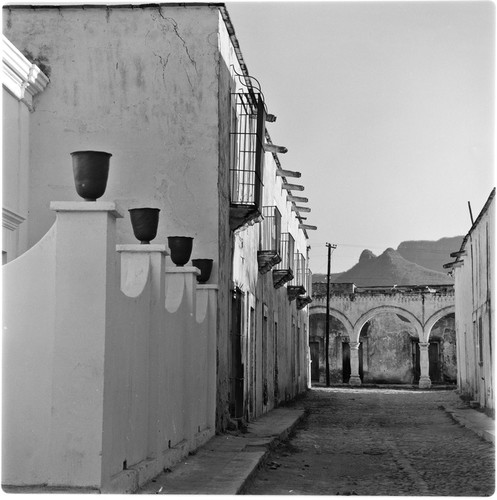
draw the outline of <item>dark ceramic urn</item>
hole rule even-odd
[[[184,266],[189,260],[192,252],[193,242],[193,238],[184,236],[171,236],[167,238],[170,251],[170,257],[174,264],[180,267]]]
[[[87,201],[95,201],[103,195],[106,189],[109,170],[110,153],[98,151],[77,151],[71,153],[75,186],[78,195]]]
[[[144,207],[142,208],[134,208],[129,210],[133,231],[136,238],[143,244],[148,244],[156,237],[158,226],[160,209]]]
[[[207,282],[209,279],[211,274],[213,263],[213,259],[192,259],[192,265],[200,270],[201,274],[197,276],[197,281],[202,284]]]

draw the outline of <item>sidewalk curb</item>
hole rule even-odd
[[[135,494],[164,494],[189,495],[193,494],[212,495],[236,495],[242,493],[257,472],[267,462],[270,452],[281,442],[287,440],[292,431],[306,415],[303,407],[279,407],[265,414],[248,424],[246,432],[228,433],[216,435],[190,455],[169,470],[165,471],[139,489]]]
[[[495,429],[488,429],[488,425],[489,424],[485,425],[487,420],[489,417],[484,418],[483,414],[479,414],[476,410],[466,409],[459,411],[455,409],[446,407],[442,405],[445,412],[457,423],[462,426],[467,428],[476,434],[483,439],[495,445]],[[474,412],[479,415],[482,415],[483,425],[481,423],[475,422],[475,419],[468,418],[460,412]]]
[[[271,451],[277,447],[282,442],[286,441],[289,437],[291,433],[305,417],[305,411],[303,409],[291,425],[282,431],[277,435],[273,436],[267,443],[259,445],[255,443],[246,445],[245,449],[255,447],[253,448],[263,447],[265,448],[265,452],[260,458],[258,462],[247,475],[238,488],[236,494],[242,494],[245,489],[250,483],[256,472],[265,465],[269,456]]]

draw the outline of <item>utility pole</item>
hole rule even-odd
[[[328,250],[327,277],[327,290],[326,313],[326,322],[325,345],[326,381],[326,386],[329,387],[330,385],[329,354],[329,317],[330,307],[329,303],[330,299],[330,286],[331,264],[331,250],[333,250],[338,246],[334,244],[326,243]]]

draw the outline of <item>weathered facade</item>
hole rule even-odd
[[[459,250],[451,254],[456,260],[444,266],[451,271],[455,278],[455,318],[457,342],[458,372],[458,389],[462,395],[492,412],[495,410],[494,379],[495,321],[495,305],[493,299],[495,288],[495,187],[482,210],[464,239]]]
[[[330,382],[357,385],[365,383],[417,384],[421,387],[429,387],[433,383],[456,383],[456,343],[454,325],[454,292],[452,286],[412,287],[397,287],[393,288],[377,287],[359,288],[352,284],[333,284],[330,288],[329,315],[329,350]],[[310,307],[310,339],[312,380],[322,383],[326,382],[326,284],[314,284],[313,303]]]
[[[134,6],[10,6],[4,8],[4,34],[46,77],[25,116],[26,132],[6,159],[4,192],[15,193],[9,207],[24,219],[24,243],[8,251],[5,284],[12,293],[3,353],[10,361],[4,368],[4,440],[3,483],[92,487],[104,491],[132,490],[163,467],[197,447],[217,431],[253,419],[308,388],[308,303],[310,299],[307,236],[287,178],[301,175],[283,170],[278,155],[287,149],[273,145],[265,124],[272,120],[262,94],[249,75],[224,5],[158,5]],[[69,153],[82,150],[106,151],[113,154],[106,194],[93,207],[77,201]],[[184,274],[172,268],[164,241],[173,234],[195,237],[192,258],[213,258],[212,274],[206,285],[195,285],[196,268],[186,266]],[[161,208],[158,235],[149,249],[137,249],[126,209],[142,206]],[[99,321],[91,335],[85,336],[83,319],[92,307]],[[12,159],[23,157],[24,179],[18,191],[10,191],[19,168]],[[40,311],[25,323],[15,313],[29,306]],[[29,282],[50,282],[42,301],[38,287],[26,293]],[[80,270],[61,285],[65,270],[79,265],[70,257],[81,258]],[[86,282],[84,270],[97,261],[101,273]],[[70,416],[81,405],[88,407],[70,430]],[[31,370],[20,370],[16,364],[27,351]],[[4,108],[4,122],[20,123],[11,109]],[[12,390],[18,382],[26,389],[21,401]],[[83,343],[70,357],[71,339]],[[32,259],[36,255],[48,264],[41,270]],[[77,239],[71,231],[70,221],[80,224]],[[79,242],[83,249],[67,243],[65,238]],[[38,360],[30,345],[44,353]],[[131,307],[121,295],[135,298]],[[138,317],[146,321],[141,334]],[[95,233],[83,230],[95,223]],[[86,244],[80,234],[96,241]],[[29,457],[29,468],[19,466]],[[92,296],[92,285],[101,291]],[[64,328],[70,332],[62,343]],[[145,310],[156,311],[150,319]],[[15,420],[20,413],[30,417]],[[69,318],[77,318],[74,329]]]
[[[3,263],[9,262],[24,252],[28,249],[28,223],[27,219],[29,200],[29,180],[30,124],[33,108],[33,98],[47,86],[48,79],[38,66],[26,59],[13,44],[3,36],[2,42],[3,68],[2,92],[3,114],[3,182],[8,189],[3,190],[3,206],[2,253]]]

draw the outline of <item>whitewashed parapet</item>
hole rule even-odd
[[[197,432],[201,432],[208,429],[214,429],[215,423],[216,399],[216,371],[217,319],[217,302],[218,286],[210,284],[197,285],[197,303],[196,320],[198,325],[200,350],[205,350],[206,354],[202,359],[202,367],[196,373],[196,385],[201,388],[204,394],[200,402],[196,418]]]
[[[2,407],[2,446],[3,450],[2,471],[2,483],[16,485],[42,484],[46,482],[49,466],[48,456],[50,443],[50,435],[53,351],[55,318],[55,260],[56,226],[54,225],[42,239],[28,251],[18,258],[3,266],[3,310]]]
[[[158,244],[149,245],[135,244],[127,244],[125,245],[117,245],[116,250],[121,256],[121,290],[127,297],[136,297],[140,295],[145,287],[151,272],[152,258],[153,254],[158,254],[159,258],[167,256],[166,246]]]
[[[49,82],[49,78],[45,75],[37,65],[32,63],[2,34],[2,52],[3,74],[2,82],[4,87],[19,100],[25,103],[30,110],[33,111],[33,97],[44,89]]]
[[[4,301],[4,387],[3,446],[7,454],[3,464],[3,482],[8,485],[46,484],[52,486],[87,488],[103,492],[131,492],[208,440],[214,434],[217,289],[211,285],[197,286],[196,279],[199,272],[196,268],[174,268],[165,270],[166,245],[116,245],[116,219],[123,215],[113,202],[51,202],[51,208],[57,212],[55,225],[40,242],[4,268],[4,282],[9,291]]]
[[[165,306],[168,312],[173,313],[178,310],[183,301],[186,301],[183,307],[188,308],[192,315],[196,307],[196,276],[200,274],[200,270],[194,267],[187,266],[183,267],[176,267],[166,267],[166,273],[167,277],[166,284],[166,293]]]

